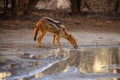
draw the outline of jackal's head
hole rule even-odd
[[[79,48],[78,47],[78,46],[74,37],[72,36],[74,35],[69,34],[68,37],[65,38],[72,44],[75,49]]]
[[[69,29],[63,28],[62,33],[63,33],[63,37],[71,43],[76,50],[78,47],[76,40],[73,36],[68,30]]]

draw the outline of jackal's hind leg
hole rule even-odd
[[[55,41],[56,35],[53,35],[52,46],[54,48]]]
[[[46,33],[47,32],[42,32],[41,30],[40,35],[37,40],[39,48],[40,47],[44,47],[43,43],[42,45],[42,40],[44,36]]]

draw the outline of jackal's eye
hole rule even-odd
[[[70,37],[66,38],[69,40],[70,40]]]

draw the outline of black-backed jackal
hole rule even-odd
[[[62,49],[62,46],[60,42],[60,38],[64,38],[70,42],[73,46],[73,47],[77,49],[78,47],[78,46],[75,39],[69,31],[64,25],[61,25],[60,21],[57,21],[51,18],[47,17],[42,17],[36,24],[34,30],[34,41],[36,41],[36,36],[37,38],[38,31],[40,31],[40,35],[37,39],[38,45],[41,47],[43,47],[43,44],[41,42],[42,38],[45,36],[46,32],[54,33],[53,34],[52,48],[53,46],[54,48],[55,39],[56,39],[60,49]]]

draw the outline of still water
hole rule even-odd
[[[72,79],[77,80],[120,80],[120,48],[82,48],[77,50],[69,49],[64,49],[63,51],[57,50],[59,49],[55,49],[49,52],[53,54],[54,55],[50,55],[53,57],[48,56],[50,57],[43,60],[45,60],[44,62],[48,61],[49,59],[49,62],[44,64],[44,65],[42,63],[38,61],[34,63],[32,63],[32,67],[36,67],[37,65],[37,70],[35,70],[37,72],[34,72],[34,69],[32,70],[33,72],[30,72],[18,78],[15,79],[18,80],[74,80]],[[9,80],[10,78],[3,79],[1,78],[9,76],[13,75],[9,72],[6,72],[2,73],[1,71],[0,75],[0,79],[3,80]],[[50,67],[44,68],[44,70],[40,70],[40,65],[43,65],[42,67],[49,65],[48,66]],[[26,75],[29,74],[33,74],[29,76]],[[39,58],[36,59],[39,60]],[[16,68],[19,66],[15,67]],[[10,79],[12,80],[12,78]]]
[[[74,50],[67,50],[63,52],[65,53],[60,55],[63,56],[68,56],[68,59],[63,61],[61,61],[58,63],[57,63],[42,73],[43,74],[53,74],[51,75],[44,76],[43,78],[40,79],[47,80],[71,80],[75,79],[76,80],[81,80],[79,79],[84,80],[120,80],[119,77],[120,79],[120,49],[118,48],[94,48],[90,49],[86,48],[82,48],[76,51]],[[56,49],[54,52],[57,53]]]

